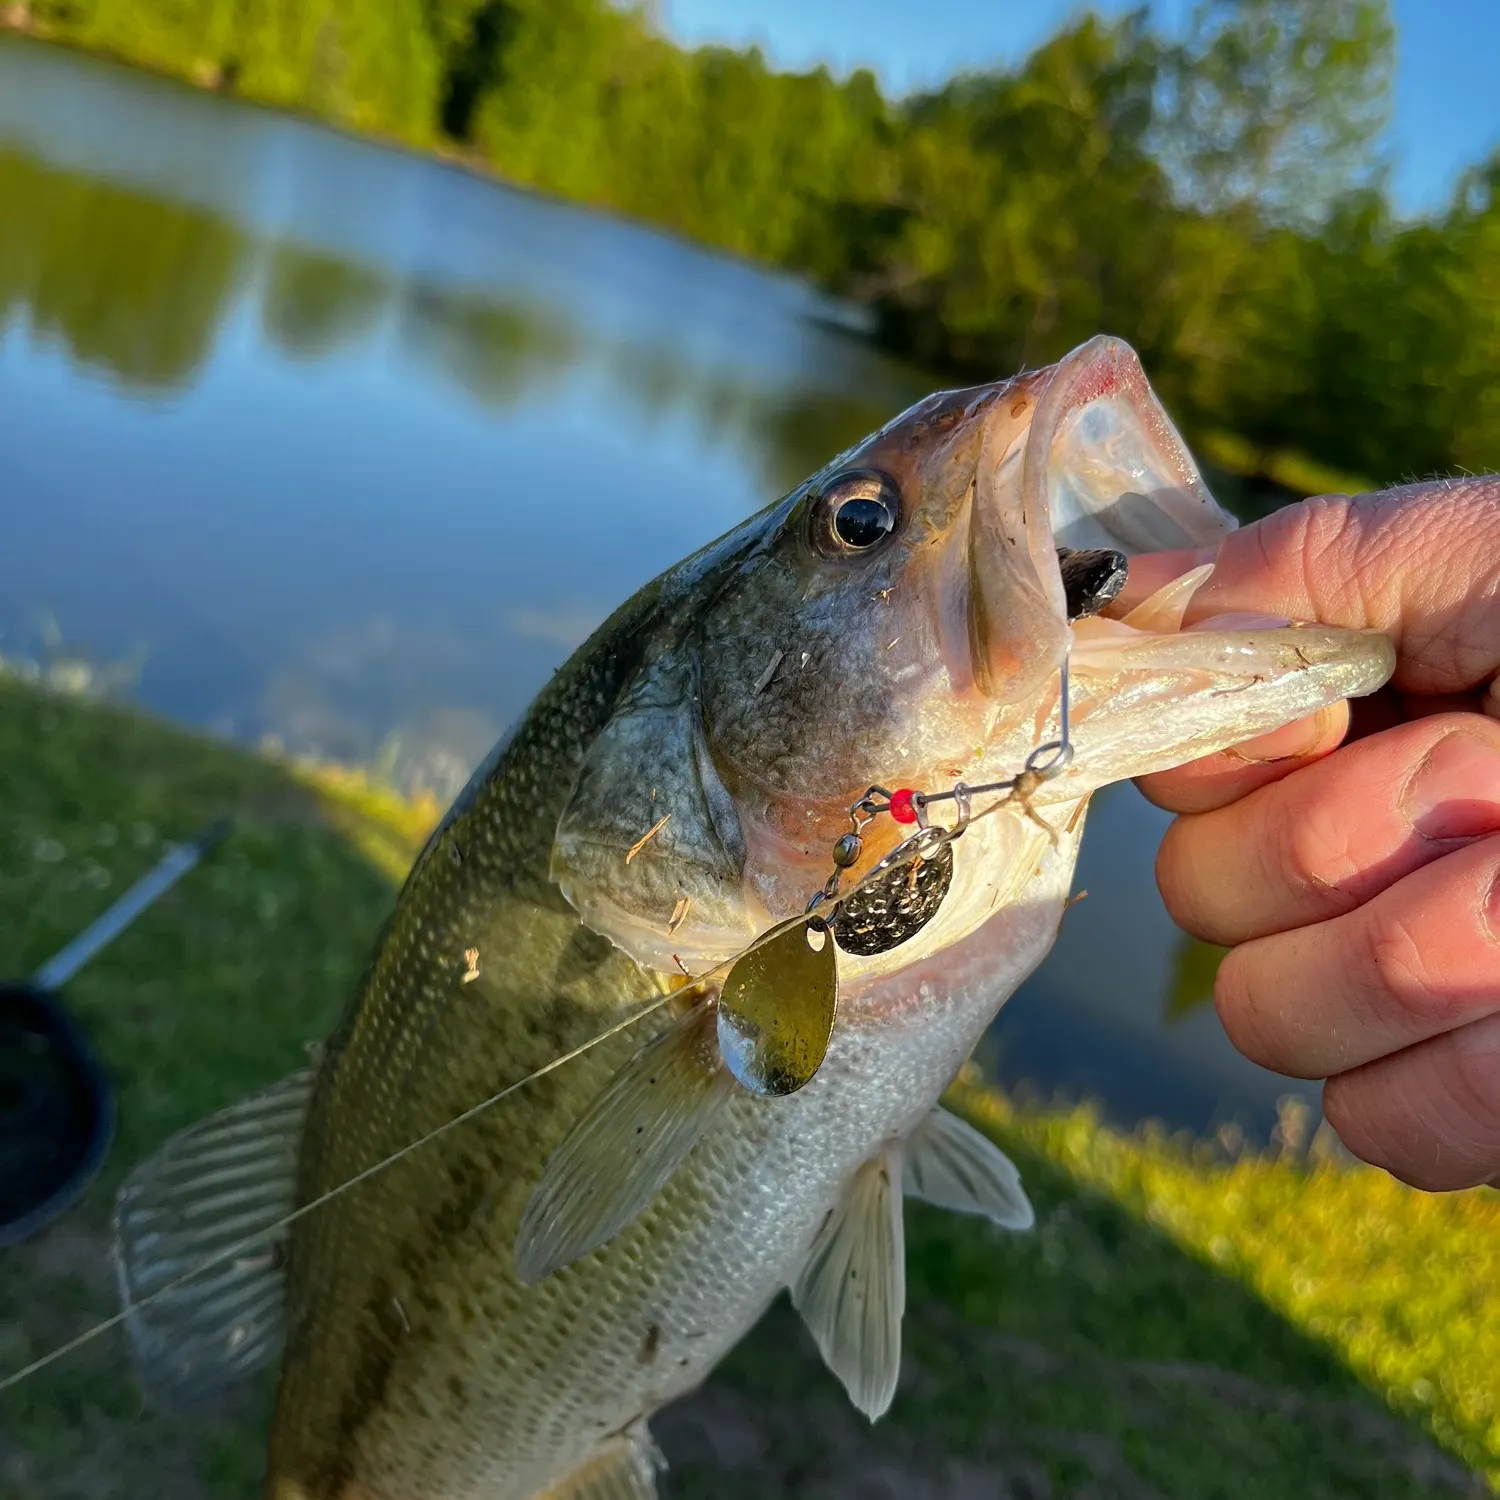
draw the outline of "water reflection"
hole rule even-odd
[[[805,287],[632,226],[505,191],[447,168],[0,35],[0,568],[0,656],[59,660],[55,617],[70,661],[139,663],[138,696],[153,710],[245,740],[378,765],[401,783],[449,794],[565,656],[611,608],[659,571],[781,493],[932,386],[848,334],[848,317]],[[1002,1014],[993,1058],[1002,1075],[1103,1097],[1123,1119],[1155,1114],[1201,1128],[1234,1113],[1271,1121],[1283,1084],[1230,1052],[1209,1006],[1213,953],[1179,940],[1154,894],[1150,865],[1164,819],[1127,788],[1098,799],[1079,877],[1091,896],[1067,918],[1066,941]]]
[[[403,290],[401,323],[407,348],[479,403],[503,412],[524,400],[542,400],[554,393],[561,378],[590,352],[573,321],[554,309],[517,300],[504,301],[468,288],[448,288],[415,282]]]
[[[245,239],[232,225],[200,209],[156,200],[71,171],[48,168],[10,149],[0,153],[0,320],[23,320],[35,342],[61,345],[75,364],[106,373],[123,387],[165,391],[188,383],[207,359],[243,269]]]
[[[261,325],[268,339],[290,359],[313,359],[361,339],[375,327],[392,296],[392,284],[375,269],[284,241],[271,248],[265,285],[260,298]]]
[[[204,113],[204,100],[38,48],[0,40],[0,390],[39,403],[44,367],[58,385],[29,441],[14,427],[0,456],[0,482],[21,501],[53,492],[60,504],[27,515],[25,547],[0,563],[0,649],[23,654],[44,612],[58,613],[69,636],[105,654],[123,627],[145,636],[152,652],[141,695],[164,711],[240,735],[272,736],[300,751],[364,758],[399,740],[403,773],[451,792],[482,733],[471,725],[451,743],[432,727],[476,711],[496,730],[524,705],[564,649],[650,575],[800,479],[917,394],[916,378],[801,315],[819,304],[806,289],[704,256],[673,241],[504,193],[459,174],[231,106]],[[502,607],[476,560],[528,561]],[[204,170],[217,137],[233,176]],[[178,105],[193,117],[190,152],[174,118]],[[140,399],[160,407],[164,420],[143,428]],[[407,566],[393,565],[393,525]],[[78,558],[81,528],[94,548]]]

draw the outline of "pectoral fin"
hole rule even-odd
[[[698,1141],[728,1096],[733,1083],[720,1061],[711,1006],[701,1005],[649,1042],[618,1072],[554,1152],[522,1216],[516,1247],[518,1273],[525,1283],[534,1283],[607,1242],[645,1208]]]
[[[902,1319],[905,1299],[904,1239],[901,1206],[901,1148],[893,1146],[862,1165],[814,1240],[809,1259],[792,1293],[792,1301],[804,1319],[827,1365],[845,1386],[855,1406],[873,1421],[885,1412],[894,1396],[899,1372]]]
[[[597,1456],[583,1465],[565,1480],[543,1492],[537,1500],[657,1500],[656,1474],[666,1466],[643,1422],[612,1439]]]
[[[979,1215],[1006,1229],[1027,1230],[1034,1226],[1034,1213],[1014,1164],[993,1142],[957,1116],[940,1107],[932,1110],[906,1141],[904,1186],[906,1194],[956,1212]]]
[[[296,1073],[180,1133],[130,1174],[118,1194],[114,1219],[114,1256],[127,1329],[142,1386],[152,1402],[169,1410],[188,1410],[248,1377],[276,1357],[283,1339],[284,1247],[266,1231],[293,1210],[297,1159],[314,1074]],[[175,1279],[248,1240],[253,1241],[173,1290],[161,1290]]]

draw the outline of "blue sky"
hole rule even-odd
[[[934,82],[959,68],[1015,61],[1082,7],[1071,0],[661,0],[662,18],[668,30],[685,41],[759,42],[777,65],[802,68],[823,61],[840,73],[867,64],[897,93]],[[1391,139],[1398,203],[1409,213],[1442,206],[1459,172],[1500,142],[1500,0],[1394,0],[1398,51],[1395,110]],[[1153,0],[1152,7],[1163,27],[1179,25],[1190,12],[1193,0]],[[1128,8],[1118,0],[1101,0],[1095,8],[1113,14]]]

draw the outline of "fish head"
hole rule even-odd
[[[830,874],[832,843],[850,828],[850,809],[873,785],[934,791],[1013,778],[1036,747],[1059,737],[1063,663],[1069,664],[1072,762],[1035,797],[1038,804],[1079,804],[1095,788],[1222,748],[1386,680],[1392,653],[1383,636],[1247,618],[1179,629],[1193,577],[1122,620],[1105,620],[1068,595],[1059,553],[1120,554],[1212,545],[1235,525],[1210,495],[1131,349],[1101,336],[1050,367],[1003,381],[932,395],[835,460],[782,500],[657,580],[637,635],[642,665],[589,752],[554,846],[553,875],[586,921],[645,963],[662,969],[722,962],[770,923],[799,913]],[[1014,810],[965,836],[966,864],[988,874],[956,882],[944,919],[907,951],[869,961],[888,968],[960,939],[1010,899],[1036,857],[1038,826]],[[868,830],[860,873],[905,833],[888,818]]]

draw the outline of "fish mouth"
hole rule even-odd
[[[1119,339],[1098,335],[1059,362],[1039,397],[1027,439],[1023,478],[1023,508],[1028,521],[1047,523],[1052,546],[1073,549],[1114,548],[1128,554],[1202,546],[1218,542],[1236,523],[1216,504],[1179,434],[1149,384],[1137,354]]]
[[[1144,605],[1123,620],[1086,620],[1075,624],[1069,660],[1070,737],[1075,751],[1068,770],[1049,788],[1049,796],[1071,797],[1112,782],[1152,774],[1230,747],[1344,699],[1372,693],[1388,681],[1395,664],[1394,646],[1385,634],[1241,615],[1211,617],[1185,629],[1168,619],[1142,620]],[[1166,608],[1179,619],[1191,593],[1211,571],[1211,566],[1195,570],[1161,592],[1176,591]]]
[[[977,465],[970,533],[970,639],[972,680],[1003,711],[986,758],[1025,759],[1023,745],[1058,737],[1060,668],[1068,662],[1072,762],[1047,788],[1043,801],[1076,797],[1107,783],[1164,770],[1267,732],[1337,701],[1377,690],[1394,670],[1394,648],[1383,634],[1241,614],[1182,624],[1190,599],[1212,571],[1211,563],[1184,574],[1120,618],[1071,618],[1057,555],[1064,551],[1106,549],[1130,556],[1165,549],[1213,549],[1237,523],[1216,504],[1130,347],[1101,335],[1028,381],[1019,400],[995,403]]]

